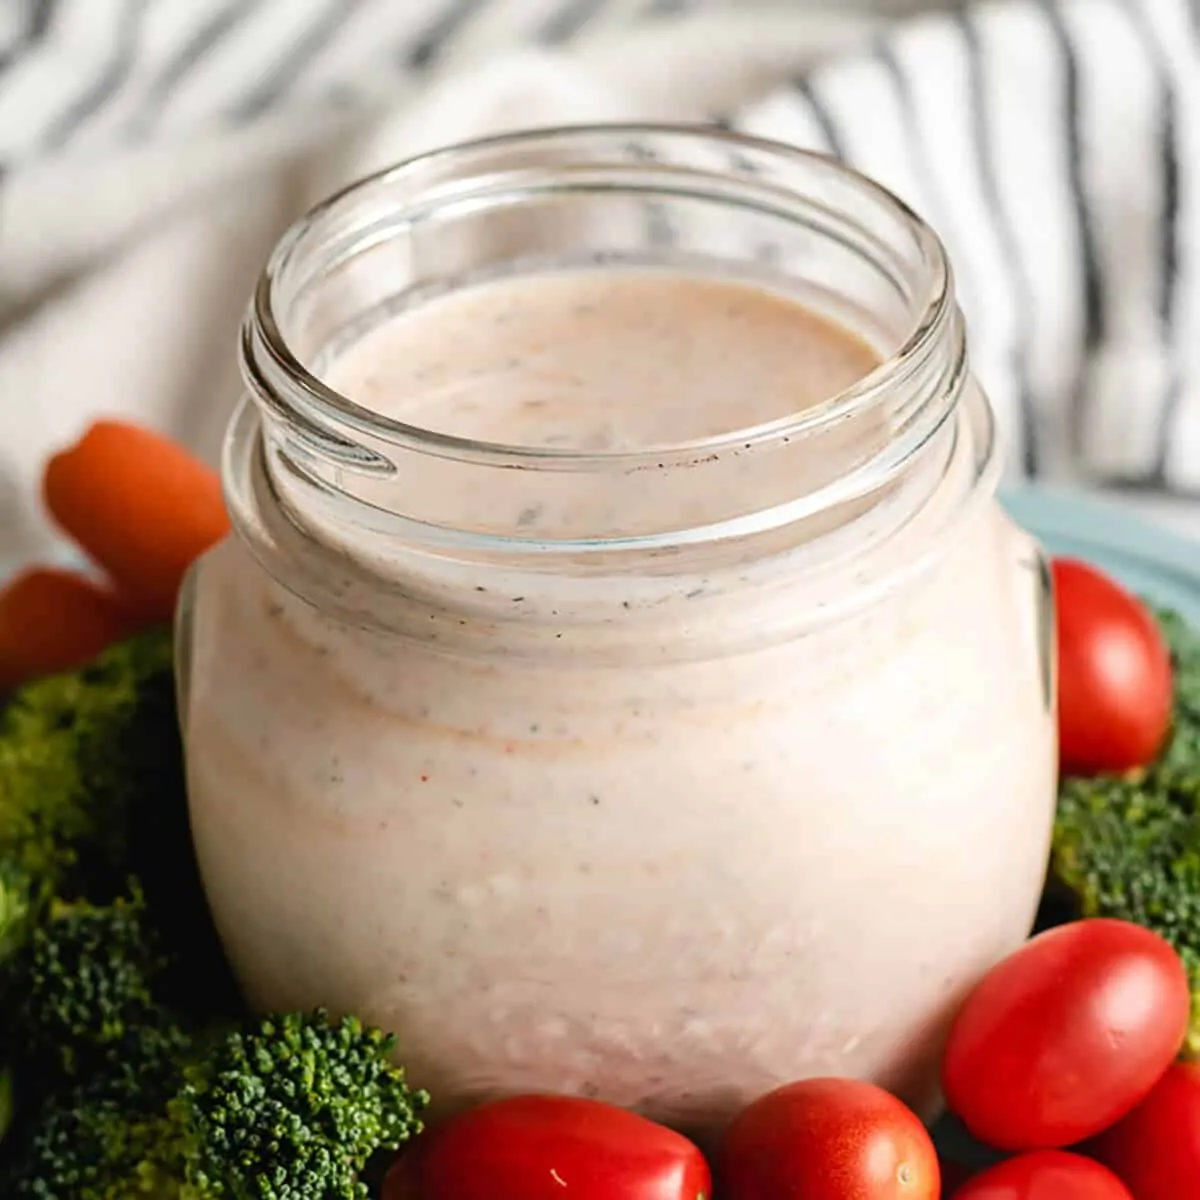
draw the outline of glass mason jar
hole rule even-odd
[[[890,194],[827,158],[714,130],[633,127],[560,130],[496,139],[429,154],[356,184],[314,210],[281,240],[252,299],[241,345],[247,393],[229,429],[223,470],[235,533],[197,566],[181,616],[182,696],[194,838],[215,919],[249,999],[261,1007],[349,1009],[397,1033],[412,1078],[446,1107],[513,1090],[560,1090],[605,1098],[701,1133],[774,1084],[815,1073],[871,1077],[925,1110],[936,1101],[936,1059],[951,1011],[982,972],[1028,935],[1044,877],[1056,781],[1050,601],[1043,560],[996,504],[997,444],[988,402],[970,377],[950,271],[935,235]],[[487,281],[626,268],[669,268],[681,281],[732,280],[785,293],[874,346],[879,364],[834,397],[755,426],[618,448],[476,440],[373,411],[329,386],[330,366],[380,324]],[[731,356],[704,395],[735,394],[752,363]],[[692,428],[687,396],[660,412]],[[529,508],[576,516],[527,526]],[[455,386],[453,344],[438,386]]]

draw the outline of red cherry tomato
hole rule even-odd
[[[1064,925],[1037,936],[990,971],[967,1000],[953,1023],[943,1061],[942,1080],[947,1103],[979,1141],[1005,1151],[1064,1147],[1099,1133],[1143,1100],[1177,1055],[1188,1023],[1190,1000],[1187,975],[1174,949],[1158,935],[1125,921],[1094,919]]]
[[[1051,563],[1056,605],[1061,768],[1065,774],[1117,773],[1149,763],[1160,749],[1168,731],[1173,703],[1172,669],[1168,647],[1154,617],[1140,601],[1098,570],[1076,560],[1058,559]]]
[[[441,1126],[408,1168],[401,1158],[384,1200],[396,1200],[414,1193],[422,1200],[639,1200],[708,1200],[712,1192],[710,1171],[700,1150],[684,1136],[629,1111],[593,1100],[557,1095],[530,1095],[494,1101],[460,1114]]]
[[[1010,1159],[974,1177],[952,1194],[952,1200],[1133,1200],[1126,1186],[1108,1169],[1080,1155],[1059,1151],[1037,1151]]]
[[[1137,1200],[1179,1200],[1183,1197],[1200,1196],[1200,1063],[1173,1065],[1144,1101],[1122,1120],[1086,1148],[1114,1171],[1126,1184]]]
[[[874,1085],[854,1080],[829,1078],[804,1081],[781,1087],[752,1103],[732,1122],[721,1144],[720,1172],[722,1200],[934,1200],[940,1195],[939,1163],[931,1139],[918,1118],[898,1099]]]

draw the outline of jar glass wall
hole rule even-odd
[[[396,1032],[413,1078],[446,1107],[500,1092],[550,1088],[597,1096],[697,1129],[714,1127],[751,1096],[802,1074],[860,1074],[930,1104],[945,1021],[966,988],[1028,934],[1043,881],[1056,776],[1048,589],[1038,549],[1006,520],[993,498],[998,455],[989,405],[970,377],[950,274],[933,234],[886,192],[824,158],[706,129],[589,128],[514,136],[432,154],[360,183],[315,210],[280,242],[253,301],[242,338],[247,395],[229,431],[224,473],[236,534],[197,567],[180,629],[192,825],[210,902],[239,977],[256,1005],[350,1009]]]

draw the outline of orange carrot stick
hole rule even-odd
[[[49,567],[33,567],[12,578],[0,592],[0,693],[40,676],[81,667],[114,642],[133,633],[140,624],[115,594],[78,573]]]
[[[97,421],[77,444],[52,457],[44,471],[43,492],[47,509],[62,528],[110,577],[138,614],[154,621],[170,619],[183,577],[193,561],[227,534],[229,524],[218,475],[179,445],[150,430],[114,420]]]

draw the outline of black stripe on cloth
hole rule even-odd
[[[1063,96],[1067,138],[1067,172],[1071,201],[1079,232],[1085,320],[1085,336],[1089,347],[1096,347],[1105,338],[1106,306],[1096,245],[1095,221],[1090,206],[1085,182],[1080,70],[1078,55],[1058,3],[1053,0],[1040,0],[1063,65]]]
[[[538,41],[551,45],[561,44],[567,42],[579,34],[607,5],[607,0],[567,0],[541,23],[535,36]]]
[[[255,14],[261,7],[261,0],[233,0],[232,4],[212,15],[160,70],[147,89],[143,101],[129,123],[128,132],[142,134],[151,128],[174,94],[190,75],[220,51],[237,28]]]
[[[288,50],[285,57],[276,63],[252,92],[242,98],[231,110],[238,120],[249,120],[259,116],[290,90],[305,69],[361,8],[363,0],[331,0],[330,4],[314,19]]]
[[[1157,485],[1165,486],[1171,436],[1183,394],[1182,382],[1176,352],[1176,335],[1180,248],[1179,239],[1179,209],[1180,171],[1178,157],[1179,123],[1178,96],[1172,71],[1155,31],[1147,20],[1141,0],[1121,0],[1153,69],[1158,96],[1158,117],[1156,135],[1159,176],[1158,251],[1159,281],[1157,304],[1165,351],[1169,361],[1169,380],[1159,410],[1156,429],[1155,460],[1148,477]]]
[[[845,149],[841,135],[830,111],[816,92],[809,76],[803,75],[793,80],[793,87],[800,99],[806,104],[818,127],[828,150],[835,158],[845,159]]]
[[[1079,56],[1058,3],[1054,0],[1039,0],[1039,6],[1045,18],[1063,67],[1063,110],[1066,126],[1066,177],[1078,240],[1082,292],[1084,307],[1084,345],[1086,354],[1093,353],[1104,339],[1107,325],[1107,306],[1100,267],[1094,218],[1085,181],[1081,78]],[[1071,397],[1068,418],[1069,436],[1075,448],[1082,444],[1086,415],[1087,396],[1080,380]]]
[[[974,14],[966,8],[956,7],[949,16],[961,35],[965,52],[972,137],[976,166],[986,207],[1000,244],[1014,298],[1015,343],[1010,352],[1021,415],[1020,461],[1026,475],[1036,478],[1040,469],[1036,407],[1029,380],[1028,345],[1033,327],[1033,292],[1021,260],[1018,243],[1003,203],[996,173],[992,128],[989,119],[984,54]]]
[[[54,16],[57,0],[35,0],[27,9],[27,18],[23,26],[9,45],[0,50],[0,70],[19,61],[42,41],[47,33]]]
[[[35,45],[44,39],[54,18],[58,4],[58,0],[33,0],[26,31],[26,45]]]
[[[119,17],[113,41],[113,48],[100,73],[52,124],[41,140],[41,151],[60,149],[68,143],[83,125],[101,113],[106,103],[119,93],[135,65],[141,37],[143,18],[154,0],[126,0]]]
[[[873,41],[873,53],[879,65],[889,80],[894,92],[908,150],[908,156],[914,164],[922,194],[926,197],[930,222],[936,226],[942,241],[952,245],[962,244],[952,236],[948,209],[930,160],[918,113],[910,79],[894,50],[890,37],[880,36]]]
[[[28,18],[24,26],[10,44],[0,52],[0,77],[12,66],[24,60],[37,49],[46,36],[52,23],[58,0],[36,0],[28,12]]]
[[[418,70],[431,66],[469,19],[481,13],[489,0],[450,0],[415,40],[406,40],[400,51],[400,59],[407,69]]]
[[[1142,0],[1120,0],[1136,30],[1154,74],[1158,97],[1157,151],[1160,180],[1159,264],[1158,311],[1167,331],[1173,329],[1176,304],[1176,287],[1179,256],[1179,229],[1178,97],[1172,72],[1155,32],[1147,20]]]

